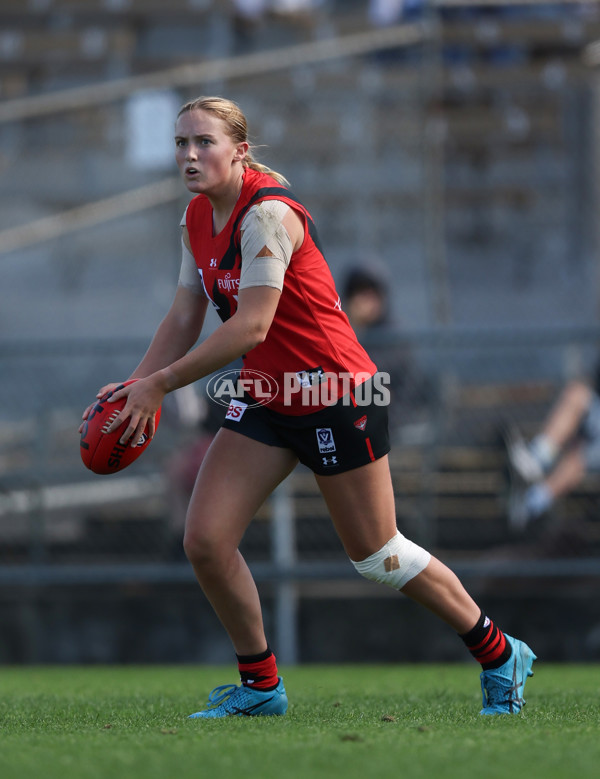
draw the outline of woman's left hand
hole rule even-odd
[[[160,371],[145,378],[139,379],[117,391],[107,400],[109,404],[126,397],[126,404],[107,430],[107,433],[113,432],[129,419],[129,423],[120,439],[120,444],[125,445],[129,442],[131,446],[135,446],[147,427],[149,437],[153,438],[156,429],[155,418],[166,394],[166,390]]]

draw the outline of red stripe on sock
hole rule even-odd
[[[478,649],[479,649],[487,644],[495,627],[493,622],[490,622],[489,628],[487,633],[484,639],[479,643],[473,646],[469,645],[469,649],[472,653],[476,653]]]
[[[499,632],[498,639],[494,646],[490,647],[487,651],[476,657],[480,663],[487,663],[492,662],[503,654],[506,644],[506,640],[503,633]]]
[[[270,656],[263,660],[256,662],[248,663],[238,662],[238,666],[241,678],[243,683],[250,687],[258,689],[267,689],[275,687],[278,683],[278,674],[275,655],[271,654]]]

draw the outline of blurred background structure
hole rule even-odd
[[[1,0],[0,16],[0,662],[230,662],[229,645],[195,582],[181,549],[181,510],[190,477],[183,466],[196,462],[212,426],[203,384],[169,400],[154,444],[135,465],[115,477],[94,476],[81,465],[77,430],[82,413],[102,384],[129,376],[170,302],[179,271],[179,221],[189,198],[173,164],[172,128],[180,103],[202,94],[223,94],[241,103],[262,160],[285,175],[314,217],[340,292],[357,266],[379,278],[387,296],[385,318],[361,334],[382,368],[395,375],[392,460],[400,529],[448,562],[506,631],[521,634],[544,660],[600,659],[600,473],[590,472],[546,514],[517,533],[509,522],[511,485],[502,431],[509,422],[534,435],[567,380],[594,372],[599,346],[600,2],[594,1],[496,0]],[[398,595],[359,579],[346,559],[309,473],[299,468],[260,512],[243,545],[264,597],[268,629],[280,662],[463,660],[464,652],[452,633]],[[189,452],[189,463],[173,460],[180,450]]]

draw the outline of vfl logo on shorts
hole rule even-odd
[[[238,400],[232,399],[229,405],[225,418],[234,421],[239,422],[248,406],[248,404]]]
[[[317,428],[316,433],[319,451],[321,453],[328,453],[335,452],[336,448],[331,428]]]

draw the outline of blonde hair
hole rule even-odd
[[[201,110],[211,113],[225,123],[229,135],[235,143],[248,142],[247,121],[245,116],[237,104],[231,100],[216,96],[202,96],[184,104],[178,112],[177,119],[186,111]],[[289,187],[289,182],[283,175],[256,161],[253,155],[253,147],[250,143],[247,154],[243,161],[243,166],[269,175],[284,186]]]

